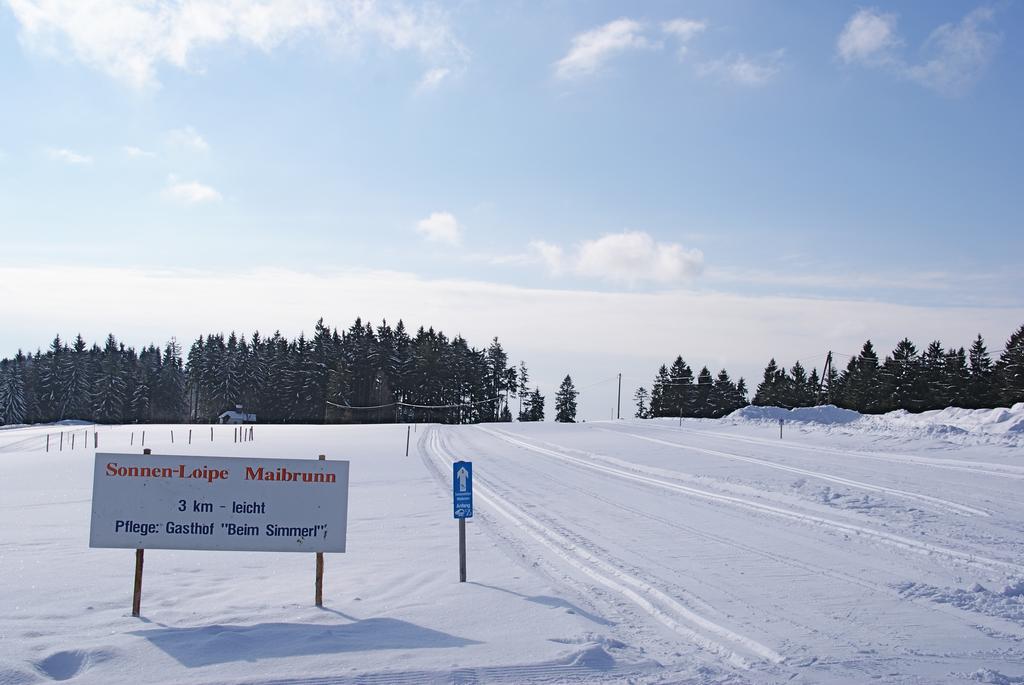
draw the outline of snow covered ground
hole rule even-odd
[[[0,429],[0,683],[282,683],[556,682],[717,683],[1024,683],[1024,458],[1020,443],[1024,405],[986,414],[953,409],[922,415],[851,416],[829,407],[787,414],[780,440],[777,410],[750,408],[720,421],[672,420],[416,427],[409,457],[404,457],[406,426],[256,426],[254,442],[235,444],[230,427],[196,428],[191,446],[182,427],[147,426],[146,446],[158,453],[315,459],[318,453],[352,461],[348,553],[327,556],[324,610],[313,607],[313,555],[153,550],[147,553],[141,619],[131,618],[132,551],[88,549],[93,448],[82,448],[80,426],[74,450],[44,452],[45,438],[59,426]],[[477,516],[469,523],[469,583],[457,583],[457,524],[451,519],[451,460],[473,460]],[[99,427],[100,450],[139,452],[139,427]]]

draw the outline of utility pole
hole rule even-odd
[[[817,401],[820,406],[822,400],[827,379],[831,370],[832,362],[832,353],[830,350],[827,354],[826,360],[820,380]]]
[[[622,376],[621,371],[618,375],[618,396],[616,414],[616,419],[621,419],[621,386]]]

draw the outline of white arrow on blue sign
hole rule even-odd
[[[453,464],[453,492],[454,518],[458,519],[465,518],[471,518],[473,514],[472,483],[472,462],[464,461],[458,461]]]

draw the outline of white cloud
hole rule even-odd
[[[997,32],[986,30],[985,25],[992,21],[994,13],[990,8],[978,8],[956,24],[945,24],[937,28],[930,36],[922,49],[926,58],[924,62],[909,66],[906,71],[907,76],[920,84],[943,94],[955,96],[965,93],[981,75],[990,63],[1001,39]]]
[[[664,32],[674,37],[678,43],[678,52],[679,56],[685,55],[688,50],[687,44],[698,35],[706,30],[707,26],[707,22],[700,20],[682,18],[678,18],[669,21],[663,22],[661,27]]]
[[[620,18],[595,29],[579,34],[572,39],[572,45],[567,55],[555,63],[555,73],[559,78],[568,79],[588,75],[598,70],[613,55],[626,51],[652,47],[651,43],[642,35],[643,27],[639,22],[626,18]]]
[[[51,159],[64,162],[68,164],[77,165],[91,164],[93,160],[91,157],[80,154],[72,150],[64,148],[48,148],[46,152]]]
[[[619,284],[635,285],[644,282],[652,282],[664,285],[675,285],[695,277],[703,269],[703,255],[701,251],[687,248],[675,243],[658,243],[648,233],[639,231],[626,231],[621,233],[607,234],[593,240],[582,241],[569,252],[559,245],[539,240],[529,243],[529,260],[516,260],[516,263],[531,262],[543,264],[551,275],[573,274]]]
[[[221,194],[213,188],[196,181],[181,181],[172,175],[163,193],[165,197],[185,205],[194,205],[218,201],[222,198]]]
[[[431,69],[424,73],[417,87],[417,91],[422,92],[430,91],[436,89],[451,73],[451,69],[444,67],[440,67]]]
[[[184,2],[177,0],[7,0],[20,26],[20,40],[25,46],[52,55],[68,55],[137,89],[157,85],[157,71],[164,65],[190,70],[194,55],[204,48],[231,42],[265,51],[312,37],[320,38],[336,49],[359,50],[367,41],[395,50],[416,52],[430,62],[460,63],[468,59],[466,50],[453,35],[444,13],[430,7],[411,8],[400,2],[313,0],[191,0]]]
[[[576,274],[619,283],[634,284],[644,281],[652,281],[663,284],[675,284],[698,275],[703,267],[703,254],[698,250],[685,248],[678,244],[657,243],[648,233],[636,231],[628,231],[623,233],[606,235],[596,240],[586,241],[580,245],[574,267]]]
[[[698,74],[702,76],[710,76],[723,79],[744,86],[756,87],[765,85],[775,78],[781,70],[784,50],[780,49],[758,58],[753,58],[741,53],[716,60],[707,61],[698,66]]]
[[[942,94],[952,96],[963,95],[984,72],[992,60],[1001,39],[997,32],[987,28],[994,18],[994,11],[986,6],[968,13],[960,22],[943,24],[934,30],[921,48],[922,61],[917,62],[907,59],[900,53],[903,41],[896,32],[896,16],[866,9],[859,10],[847,23],[837,41],[837,53],[845,63],[885,69],[898,76],[912,81]]]
[[[154,153],[135,146],[123,146],[123,151],[128,157],[135,158],[148,158],[155,157]]]
[[[537,259],[541,261],[552,274],[557,275],[561,274],[563,270],[564,260],[564,251],[562,247],[545,241],[531,241],[529,247]]]
[[[184,127],[186,128],[172,130],[168,132],[167,137],[168,141],[174,146],[186,148],[202,152],[209,151],[209,146],[206,140],[191,126]]]
[[[896,16],[892,14],[884,14],[872,9],[860,9],[847,22],[837,41],[837,53],[845,63],[877,64],[891,62],[893,50],[902,45],[902,40],[896,35]]]
[[[457,244],[461,236],[461,229],[455,216],[448,212],[434,212],[428,217],[419,221],[416,227],[417,232],[424,236],[427,240],[452,244]]]

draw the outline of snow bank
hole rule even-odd
[[[792,409],[764,406],[748,406],[735,411],[726,418],[736,422],[778,422],[781,418],[787,422],[836,426],[854,424],[854,428],[869,432],[893,433],[925,437],[935,437],[957,441],[974,438],[990,441],[1017,443],[1024,441],[1024,403],[1018,403],[1009,408],[977,409],[965,409],[954,407],[917,413],[899,410],[879,415],[863,415],[858,412],[829,405]]]
[[[914,414],[901,410],[896,411],[877,417],[895,425],[903,425],[911,427],[930,427],[934,429],[945,429],[951,432],[959,431],[971,434],[986,434],[990,435],[1011,434],[1024,435],[1024,403],[1018,403],[1009,408],[979,409],[972,410],[953,407]]]
[[[806,422],[830,425],[845,424],[859,420],[862,416],[859,412],[840,408],[833,405],[827,405],[789,409],[779,407],[750,405],[735,411],[727,418],[752,421],[767,421],[776,422],[781,419],[790,422]]]

